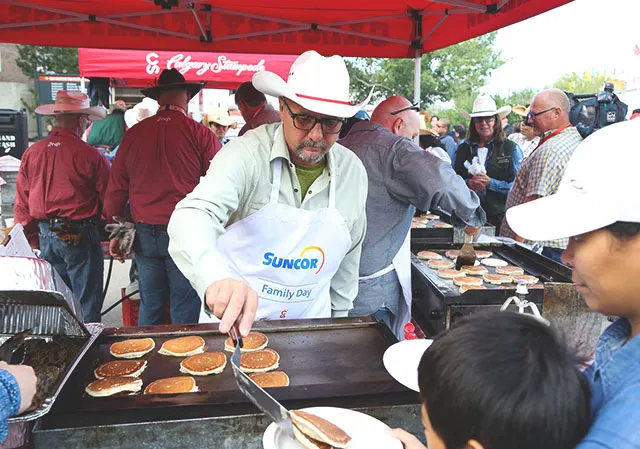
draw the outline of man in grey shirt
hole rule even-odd
[[[352,150],[362,161],[367,171],[369,190],[366,206],[367,228],[361,254],[359,292],[350,315],[355,316],[374,315],[388,323],[400,337],[398,330],[407,321],[406,310],[409,305],[403,290],[410,290],[410,277],[403,268],[398,274],[398,260],[408,268],[410,253],[399,254],[407,237],[416,208],[426,210],[437,207],[452,214],[454,226],[467,226],[466,233],[475,234],[486,221],[486,216],[480,205],[479,197],[467,187],[463,179],[456,174],[451,165],[419,147],[413,140],[419,133],[419,117],[417,111],[405,97],[389,97],[374,110],[371,120],[356,123],[346,137],[340,140],[340,144]]]

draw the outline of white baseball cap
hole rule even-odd
[[[584,140],[577,148],[568,164],[557,192],[552,195],[510,208],[506,213],[506,218],[510,227],[519,235],[529,240],[550,240],[578,235],[599,229],[619,221],[640,223],[640,190],[637,185],[640,166],[640,146],[637,141],[640,136],[640,120],[632,120],[611,125],[595,132]]]

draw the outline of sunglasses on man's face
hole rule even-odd
[[[392,115],[396,115],[402,112],[409,110],[413,110],[417,112],[419,112],[420,109],[418,105],[419,105],[419,102],[416,102],[412,104],[403,108],[397,110],[390,113]]]

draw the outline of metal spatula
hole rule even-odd
[[[473,236],[465,233],[464,244],[461,249],[456,260],[456,264],[455,269],[460,270],[462,266],[474,266],[476,259],[476,254],[472,244]]]
[[[232,329],[231,336],[236,343],[234,352],[231,358],[231,363],[235,379],[238,387],[243,394],[248,398],[279,427],[286,434],[293,438],[293,430],[288,410],[277,401],[245,374],[240,370],[240,366],[242,339],[234,336],[234,330]]]

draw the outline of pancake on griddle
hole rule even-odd
[[[450,224],[444,222],[438,221],[434,224],[434,228],[452,228],[454,227]]]
[[[99,379],[90,383],[85,389],[86,393],[94,397],[104,397],[113,395],[124,392],[134,393],[140,391],[143,384],[142,380],[137,377],[108,377],[110,378]]]
[[[450,259],[455,260],[458,256],[460,252],[459,250],[450,250],[445,252],[445,256]]]
[[[143,338],[139,339],[131,339],[113,343],[110,348],[111,355],[117,358],[132,359],[141,357],[153,350],[155,347],[155,341],[151,338]]]
[[[462,294],[469,290],[486,290],[486,287],[482,285],[463,285],[465,286],[460,286],[460,293]]]
[[[267,348],[262,350],[245,353],[241,355],[240,368],[244,373],[265,372],[277,369],[279,365],[279,361],[280,357],[278,353],[272,349]]]
[[[487,268],[482,266],[471,266],[467,265],[461,267],[461,271],[465,273],[467,275],[477,276],[481,276],[485,274],[488,274],[489,272]]]
[[[263,349],[267,346],[268,342],[268,338],[265,334],[258,332],[252,331],[245,337],[243,337],[243,347],[241,348],[241,352],[248,352],[255,351]],[[225,345],[224,349],[232,353],[235,349],[232,338],[228,337],[225,341]]]
[[[180,372],[193,375],[203,376],[222,373],[227,363],[227,358],[223,352],[204,352],[206,353],[197,354],[184,359],[180,364]]]
[[[512,281],[512,277],[508,275],[500,274],[493,274],[489,273],[484,275],[483,276],[483,280],[488,283],[496,285],[511,283]]]
[[[263,388],[269,388],[284,387],[289,386],[289,378],[287,374],[281,371],[273,371],[269,372],[262,372],[250,373],[248,376],[258,385]]]
[[[478,286],[482,285],[483,281],[479,278],[477,277],[461,276],[463,277],[458,277],[453,279],[454,284],[460,286],[468,286],[473,285]]]
[[[306,447],[311,449],[324,448],[345,448],[351,443],[351,437],[338,426],[316,415],[300,410],[291,410],[289,414],[293,425],[294,437]]]
[[[199,336],[187,336],[185,337],[181,337],[168,340],[164,342],[158,353],[171,356],[180,357],[185,357],[201,353],[205,351],[205,342],[203,338]]]
[[[539,278],[529,275],[514,275],[512,276],[514,284],[515,283],[522,282],[526,284],[535,284],[539,282]]]
[[[441,255],[435,252],[431,251],[421,251],[417,253],[417,257],[423,260],[438,260],[443,259]]]
[[[484,250],[477,250],[475,251],[476,255],[476,258],[480,259],[487,258],[493,255],[493,252]]]
[[[490,258],[486,258],[481,261],[482,265],[483,264],[490,267],[505,267],[509,264],[505,261],[500,259]]]
[[[119,360],[106,363],[98,367],[94,370],[94,374],[97,379],[101,379],[113,377],[139,377],[147,366],[147,360]]]
[[[194,378],[190,376],[182,376],[178,377],[165,378],[154,381],[145,388],[144,394],[170,394],[194,392],[200,391],[199,390]]]
[[[436,270],[443,269],[453,268],[454,267],[454,263],[448,260],[429,260],[427,263],[428,267]]]
[[[441,269],[437,271],[438,276],[444,279],[453,279],[457,277],[465,276],[465,273],[461,271],[449,268],[450,269]]]
[[[524,270],[522,268],[515,266],[506,266],[504,267],[497,267],[496,269],[496,273],[500,274],[509,275],[520,275],[524,274]]]

